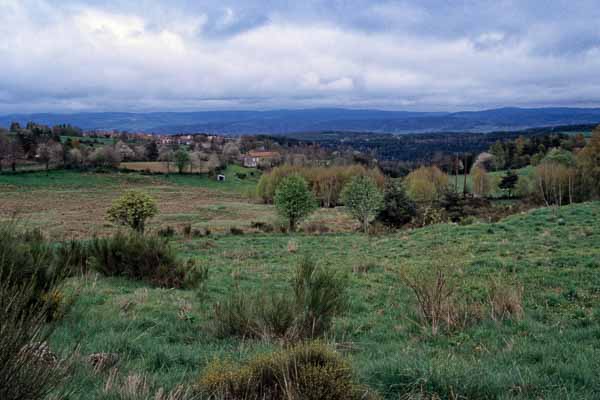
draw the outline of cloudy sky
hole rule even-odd
[[[302,108],[329,106],[433,111],[481,109],[502,106],[600,106],[600,8],[597,0],[411,0],[405,1],[343,0],[162,0],[0,0],[0,113],[54,111],[125,111]]]

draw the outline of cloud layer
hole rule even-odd
[[[383,1],[353,0],[307,0],[303,2],[264,0],[207,1],[175,0],[168,1],[0,0],[0,113],[54,111],[126,111],[289,108],[332,106],[418,110],[479,109],[500,106],[600,106],[600,10],[595,1],[459,0]]]

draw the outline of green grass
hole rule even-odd
[[[258,170],[245,168],[237,166],[228,166],[224,172],[227,179],[223,182],[218,182],[215,178],[196,174],[144,175],[136,172],[118,173],[109,173],[81,172],[74,170],[52,170],[48,172],[40,171],[12,174],[8,173],[0,174],[0,186],[5,185],[26,189],[53,188],[84,188],[113,187],[125,184],[167,184],[179,186],[201,187],[226,191],[236,191],[242,193],[246,193],[254,188],[260,175]],[[248,176],[244,179],[239,179],[235,173],[244,173]],[[250,176],[251,172],[255,176]]]
[[[61,136],[60,138],[62,143],[64,143],[69,139],[73,140],[77,140],[81,143],[86,144],[114,144],[119,139],[109,138],[97,138],[82,136]]]
[[[261,173],[256,169],[246,168],[235,165],[229,165],[222,173],[226,177],[225,181],[218,181],[215,177],[211,177],[203,174],[172,174],[159,176],[159,179],[172,184],[207,188],[228,191],[235,191],[244,192],[253,191],[257,183]],[[235,174],[246,174],[246,178],[242,179],[238,178]]]
[[[209,267],[210,275],[206,292],[155,289],[123,279],[87,277],[71,281],[70,286],[82,290],[73,309],[62,322],[52,340],[54,347],[64,352],[79,344],[81,355],[97,352],[116,352],[121,355],[120,374],[144,373],[158,386],[170,388],[181,382],[193,385],[204,366],[215,357],[245,358],[252,354],[274,348],[278,344],[216,337],[209,330],[212,305],[228,297],[237,286],[247,292],[286,290],[292,269],[303,255],[313,255],[324,266],[338,270],[347,275],[350,283],[350,306],[348,315],[337,319],[328,341],[336,344],[350,359],[361,381],[378,390],[386,399],[397,399],[402,395],[420,390],[438,394],[440,398],[497,399],[596,399],[600,390],[600,227],[600,202],[563,207],[557,217],[548,209],[535,210],[525,215],[517,215],[498,223],[466,226],[442,225],[371,238],[358,234],[330,234],[321,236],[261,234],[238,236],[219,235],[212,238],[176,241],[181,254]],[[485,320],[458,332],[431,337],[413,323],[413,297],[400,281],[399,270],[403,264],[426,268],[435,261],[458,263],[464,272],[462,286],[475,294],[493,277],[514,278],[524,285],[525,319],[518,321],[494,322]],[[72,384],[78,391],[74,399],[111,398],[101,392],[107,377],[82,366]],[[354,275],[353,268],[360,263],[370,263],[373,267],[366,273]],[[290,253],[286,247],[290,238],[298,242],[298,252]]]

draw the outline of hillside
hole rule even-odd
[[[13,219],[15,214],[31,228],[38,228],[55,242],[72,238],[89,239],[114,233],[117,228],[105,221],[106,209],[126,189],[141,189],[155,197],[160,213],[147,228],[155,231],[174,227],[170,241],[181,256],[208,270],[206,283],[195,289],[162,289],[123,277],[106,277],[91,271],[68,280],[62,294],[76,293],[75,302],[57,325],[49,343],[54,351],[65,354],[77,347],[81,356],[68,387],[74,399],[122,399],[110,384],[110,372],[97,372],[84,361],[88,355],[102,353],[117,354],[119,379],[134,381],[142,377],[152,390],[160,387],[171,390],[179,384],[194,385],[207,366],[216,358],[238,361],[281,348],[282,341],[215,334],[215,310],[238,296],[280,296],[289,294],[289,284],[299,263],[307,256],[315,258],[320,266],[336,273],[346,281],[347,306],[343,314],[333,319],[332,327],[324,339],[348,360],[358,380],[388,399],[536,399],[597,399],[598,385],[600,318],[600,250],[597,245],[600,235],[600,201],[564,206],[557,210],[542,208],[515,215],[495,223],[476,222],[469,225],[443,224],[370,236],[356,233],[356,224],[339,208],[318,210],[307,223],[328,227],[328,233],[264,233],[255,228],[256,222],[276,224],[274,206],[250,202],[246,192],[256,184],[256,176],[219,182],[195,175],[144,175],[137,173],[90,173],[60,170],[0,176],[0,218]],[[415,295],[405,278],[411,271],[426,282],[442,270],[456,296],[448,307],[459,307],[461,318],[436,335],[420,316]],[[183,235],[184,226],[211,234]]]
[[[169,134],[176,133],[193,133],[200,132],[226,134],[286,134],[300,132],[316,132],[332,130],[360,132],[393,133],[445,132],[453,131],[472,132],[488,132],[498,130],[513,130],[549,126],[576,124],[593,124],[600,123],[600,109],[568,108],[545,108],[535,109],[504,108],[483,111],[448,113],[392,111],[337,109],[320,109],[253,111],[162,112],[138,113],[120,113],[108,112],[60,114],[17,114],[0,116],[0,126],[8,127],[13,120],[24,124],[29,121],[52,125],[68,123],[89,130],[120,130]]]
[[[589,224],[600,217],[600,202],[564,207],[556,218],[549,209],[541,209],[497,223],[468,226],[441,225],[369,239],[357,234],[335,234],[320,236],[297,235],[292,238],[286,235],[219,236],[209,239],[177,240],[178,247],[211,270],[207,290],[200,296],[191,291],[176,291],[153,289],[121,279],[98,279],[76,282],[83,285],[80,299],[55,336],[54,344],[66,350],[80,342],[82,354],[109,351],[120,353],[124,360],[123,370],[145,371],[153,382],[169,388],[186,379],[194,379],[213,357],[228,353],[242,359],[271,348],[276,344],[215,338],[210,334],[209,321],[213,304],[229,297],[238,287],[247,292],[283,291],[296,263],[305,255],[319,254],[320,263],[349,277],[351,302],[348,314],[336,320],[330,339],[348,356],[361,379],[389,399],[426,393],[438,398],[499,399],[594,399],[599,388],[597,376],[600,356],[597,340],[600,330],[598,287],[599,283],[600,253],[596,245],[600,235],[600,224]],[[450,254],[456,256],[452,264],[462,269],[461,288],[476,297],[481,285],[491,280],[514,280],[524,286],[524,316],[522,320],[493,321],[483,320],[447,335],[428,336],[414,322],[414,298],[401,281],[399,271],[408,265],[426,269]],[[86,369],[78,371],[78,379],[87,396],[100,395],[104,382]],[[298,243],[298,253],[287,251],[290,238]]]

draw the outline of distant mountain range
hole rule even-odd
[[[446,113],[340,109],[320,109],[255,111],[158,112],[142,113],[126,113],[114,112],[62,114],[58,113],[18,114],[0,116],[0,126],[8,127],[13,120],[24,124],[29,121],[50,125],[69,123],[86,130],[122,130],[132,132],[141,132],[167,134],[186,133],[208,133],[238,135],[247,134],[286,134],[302,132],[338,131],[390,133],[394,134],[432,132],[485,132],[522,129],[549,126],[600,123],[600,108],[542,108],[534,109],[512,108],[502,108],[481,111]]]

